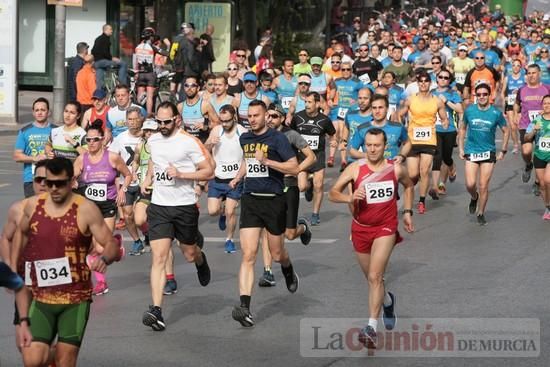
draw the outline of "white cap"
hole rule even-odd
[[[156,121],[153,119],[146,119],[143,124],[141,130],[156,130],[158,129],[158,125]]]

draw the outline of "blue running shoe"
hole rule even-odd
[[[166,281],[163,292],[164,295],[172,295],[176,293],[177,293],[177,283],[175,279],[170,279]]]
[[[142,239],[138,239],[132,244],[132,248],[129,254],[133,256],[140,256],[144,251],[144,246],[142,241],[140,240]]]
[[[229,254],[237,252],[236,251],[236,247],[233,241],[228,239],[225,243],[225,252]]]
[[[218,225],[220,230],[223,231],[227,230],[226,229],[226,216],[225,214],[221,214],[219,217]]]
[[[389,292],[387,292],[392,301],[391,305],[389,306],[383,305],[383,319],[384,325],[387,330],[391,330],[394,329],[396,322],[397,317],[396,316],[395,310],[396,298],[394,294],[388,291]]]
[[[319,214],[315,213],[313,213],[311,217],[311,218],[310,222],[312,226],[316,226],[320,224],[320,218]]]
[[[166,326],[161,312],[161,308],[157,306],[149,306],[149,310],[145,311],[143,315],[142,321],[144,325],[151,327],[155,331],[161,331],[165,330]]]

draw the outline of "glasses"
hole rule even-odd
[[[280,118],[282,117],[278,114],[278,113],[272,113],[274,114],[269,114],[267,115],[273,119]]]
[[[206,85],[210,87],[215,85],[212,83],[207,83]]]
[[[431,83],[431,80],[429,79],[419,79],[418,82],[421,83]]]
[[[242,57],[242,58],[246,57],[246,54],[236,54],[237,57]]]
[[[476,93],[476,97],[485,97],[489,96],[489,93]]]
[[[351,71],[351,68],[343,68],[340,70],[345,71]]]
[[[448,76],[438,76],[438,79],[446,80],[450,80],[450,77]]]
[[[232,119],[226,120],[220,120],[222,119],[219,120],[222,124],[227,123],[231,123],[235,120]]]
[[[368,52],[368,49],[359,49],[359,52]]]
[[[103,140],[103,136],[100,136],[96,137],[87,137],[86,136],[85,141],[89,143],[92,142],[98,142],[102,140]]]
[[[57,180],[51,180],[45,179],[46,186],[49,188],[51,188],[55,186],[57,188],[61,188],[67,186],[67,184],[72,180],[69,178],[65,179]]]
[[[173,122],[174,122],[175,117],[172,118],[164,120],[157,119],[154,121],[156,121],[158,125],[168,125],[172,123]]]
[[[339,64],[342,62],[340,61],[331,61],[331,64]]]
[[[542,50],[541,53],[548,53],[548,50]]]
[[[227,68],[228,71],[235,71],[239,69],[236,68]]]
[[[465,52],[467,51],[463,49],[459,49],[458,52]]]
[[[311,84],[308,82],[300,82],[297,84],[302,86],[305,85],[309,86]]]
[[[252,84],[256,84],[256,81],[249,80],[245,80],[244,82],[243,80],[243,84],[251,83]]]
[[[34,177],[33,181],[38,184],[42,185],[46,179],[46,177],[39,176],[35,176],[37,177]]]
[[[197,84],[193,83],[191,84],[184,84],[184,87],[187,88],[197,88],[198,86]]]
[[[437,64],[441,64],[441,62],[433,61],[432,60],[432,65]]]
[[[297,56],[306,56],[307,58],[308,54],[302,53]]]
[[[483,59],[486,57],[475,57],[475,59]]]

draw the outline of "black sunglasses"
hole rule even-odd
[[[448,76],[438,76],[438,79],[449,80],[450,80],[450,77]]]
[[[475,57],[475,59],[483,59],[486,57]]]
[[[92,142],[98,142],[102,140],[103,138],[103,136],[100,136],[96,137],[87,137],[86,136],[85,141],[89,143]]]
[[[281,116],[277,113],[273,113],[275,114],[268,114],[269,117],[274,118],[281,118]]]
[[[176,118],[173,118],[164,120],[156,119],[154,120],[156,121],[158,125],[168,125],[175,121],[173,120]]]
[[[33,179],[34,182],[38,184],[42,185],[46,179],[46,177],[39,176],[35,176]]]
[[[309,87],[310,83],[308,82],[299,82],[298,85],[308,85]]]
[[[486,97],[490,95],[487,93],[476,93],[476,96],[479,97]]]
[[[342,68],[341,71],[351,71],[351,68]]]
[[[183,87],[188,88],[194,88],[198,87],[198,85],[194,83],[188,84],[187,83],[183,85],[185,86]]]
[[[45,179],[45,183],[48,188],[52,188],[54,186],[58,188],[61,188],[67,186],[67,184],[72,180],[69,178],[65,179],[57,180],[51,180]]]

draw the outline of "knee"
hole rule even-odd
[[[235,214],[235,208],[227,208],[226,206],[225,212],[227,217],[233,217]]]
[[[323,192],[324,186],[323,181],[314,181],[314,191],[317,192]]]
[[[211,216],[216,216],[220,214],[220,209],[216,207],[208,207],[208,214]]]
[[[488,193],[488,185],[489,187],[488,183],[480,182],[479,189],[480,192],[484,193]]]
[[[40,367],[46,365],[48,362],[48,357],[49,357],[48,353],[33,353],[27,348],[23,348],[22,352],[23,358],[23,362],[25,367]]]
[[[201,251],[199,247],[195,245],[196,246],[192,246],[182,245],[182,251],[185,258],[187,262],[191,263],[195,262],[196,258],[200,256]]]
[[[168,257],[167,254],[168,253],[164,254],[155,253],[154,249],[152,252],[152,267],[164,267],[166,263]]]
[[[124,208],[123,213],[124,211],[124,216],[126,221],[130,220],[130,221],[134,220],[134,213],[133,208],[132,206],[128,206]]]
[[[369,285],[370,286],[378,286],[382,285],[383,281],[383,273],[371,271],[369,271],[367,277]]]
[[[297,230],[296,228],[292,228],[290,229],[286,229],[285,234],[285,238],[290,241],[291,240],[293,240],[297,238]]]
[[[252,264],[252,265],[255,263],[256,259],[256,253],[249,251],[243,250],[242,253],[242,261],[243,263]]]

